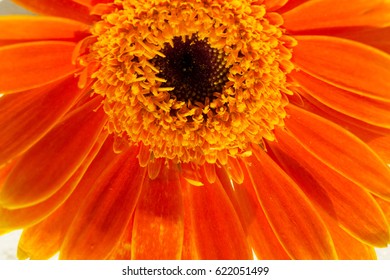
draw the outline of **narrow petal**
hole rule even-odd
[[[79,210],[92,186],[94,186],[97,179],[107,167],[108,169],[111,164],[116,162],[118,155],[113,152],[113,138],[109,137],[93,161],[75,189],[66,201],[54,212],[44,220],[37,224],[24,230],[19,243],[19,250],[20,258],[47,259],[54,255],[60,248],[63,242],[65,236],[76,214]]]
[[[198,257],[201,259],[252,259],[252,255],[247,244],[245,234],[234,208],[224,190],[219,180],[212,183],[205,181],[203,186],[199,187],[191,185],[182,180],[184,183],[184,193],[189,196],[190,205],[186,205],[189,209],[192,222],[194,243],[196,247]]]
[[[369,1],[365,0],[356,0],[352,3],[348,0],[311,0],[313,1],[308,1],[297,7],[283,14],[283,17],[285,21],[284,26],[290,31],[297,31],[317,29],[326,28],[360,26],[368,26],[383,27],[389,25],[390,17],[390,6],[382,0],[373,0]]]
[[[293,259],[333,259],[337,258],[331,237],[325,225],[309,200],[294,182],[265,152],[255,150],[255,156],[247,158],[247,166],[257,197],[266,216],[275,234],[278,238],[284,248]]]
[[[237,202],[233,204],[240,218],[247,236],[249,244],[253,249],[258,259],[268,259],[272,260],[277,259],[291,259],[288,255],[275,235],[257,199],[256,194],[250,181],[249,175],[246,168],[242,168],[245,179],[242,184],[234,184],[234,192],[228,193],[230,200]],[[230,180],[225,172],[220,167],[217,170],[218,177],[225,186]]]
[[[334,37],[322,36],[295,36],[299,43],[294,49],[293,59],[296,65],[310,75],[342,89],[375,99],[390,101],[390,83],[388,82],[390,75],[390,55],[374,48],[360,43],[349,40]]]
[[[132,259],[158,259],[162,260],[181,259],[184,232],[183,211],[183,205],[179,175],[179,170],[174,166],[171,167],[163,166],[157,178],[153,180],[147,177],[144,183],[143,190],[135,211],[131,248]]]
[[[296,139],[309,151],[328,166],[341,174],[345,177],[371,192],[385,199],[390,199],[390,168],[367,145],[356,136],[327,120],[292,105],[286,108],[287,113],[292,117],[286,119],[286,126]]]
[[[119,241],[130,221],[141,191],[146,169],[139,166],[137,158],[138,148],[132,147],[129,152],[125,152],[118,156],[116,162],[109,166],[97,180],[88,195],[72,223],[63,243],[60,252],[60,259],[103,259],[107,257]]]
[[[91,149],[101,131],[106,119],[106,117],[102,109],[94,111],[99,105],[102,99],[96,98],[71,114],[62,122],[58,124],[36,144],[24,154],[10,174],[0,192],[0,201],[2,206],[10,209],[30,206],[43,201],[54,193],[67,181],[80,165]]]
[[[69,180],[62,186],[60,186],[60,190],[46,200],[33,206],[16,209],[6,209],[0,206],[0,230],[12,230],[29,227],[39,222],[52,213],[56,209],[68,198],[79,182],[86,171],[89,165],[98,152],[106,135],[102,134],[82,164]]]
[[[307,150],[290,134],[278,128],[275,132],[278,142],[269,144],[276,157],[280,162],[284,170],[297,182],[299,186],[316,207],[322,210],[339,225],[356,238],[372,246],[376,246],[381,247],[386,246],[390,238],[388,226],[383,213],[371,195],[365,190],[329,167]]]
[[[3,96],[0,100],[0,107],[2,108],[0,114],[0,131],[2,131],[0,138],[0,164],[4,163],[28,149],[47,133],[64,115],[71,107],[80,96],[82,92],[77,85],[78,79],[73,77],[69,77],[61,82],[49,85],[45,87],[32,90],[13,95],[9,95]]]
[[[29,10],[38,14],[45,15],[60,17],[68,18],[82,22],[90,24],[94,21],[94,17],[90,16],[89,12],[89,8],[76,2],[72,0],[11,0],[21,6]]]
[[[54,17],[23,15],[13,15],[9,16],[2,16],[0,19],[0,28],[2,31],[0,34],[0,46],[2,45],[20,43],[28,41],[40,41],[53,40],[77,42],[89,34],[88,30],[88,26],[79,22],[67,19]]]
[[[292,73],[291,77],[310,93],[310,95],[327,106],[335,110],[352,117],[376,126],[387,128],[390,128],[390,100],[386,102],[364,96],[335,87],[327,83],[317,79],[308,74],[303,71],[300,71]]]
[[[76,44],[71,42],[40,41],[40,42],[23,43],[0,47],[0,58],[1,62],[0,67],[0,93],[6,94],[35,88],[60,80],[69,75],[76,72],[76,66],[72,65],[71,61],[72,53]]]

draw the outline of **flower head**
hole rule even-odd
[[[0,25],[5,32],[0,35],[0,94],[0,128],[3,133],[0,139],[0,232],[24,228],[17,253],[20,258],[49,258],[59,250],[62,259],[246,259],[256,257],[264,259],[375,259],[374,247],[384,247],[389,243],[390,195],[389,143],[390,125],[390,58],[387,38],[389,22],[389,1],[279,0],[180,1],[174,0],[79,0],[51,1],[17,0],[19,4],[35,12],[38,16],[7,16],[0,18]]]

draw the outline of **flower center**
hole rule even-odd
[[[87,60],[99,68],[91,75],[95,80],[93,87],[95,93],[104,96],[104,109],[109,119],[107,129],[117,137],[121,143],[142,144],[150,158],[166,158],[175,162],[214,163],[226,164],[228,157],[250,156],[252,144],[261,144],[263,139],[274,140],[273,128],[284,125],[283,119],[286,115],[284,108],[288,102],[287,95],[292,94],[286,77],[293,68],[291,61],[291,48],[296,44],[295,40],[283,33],[281,16],[275,13],[268,13],[261,1],[244,1],[228,0],[224,1],[134,0],[115,0],[110,9],[91,30],[97,41],[91,45]]]
[[[196,103],[195,102],[205,103],[207,98],[211,101],[215,100],[214,93],[221,93],[224,85],[228,81],[227,74],[229,69],[225,67],[225,56],[223,51],[210,47],[206,40],[198,40],[197,36],[192,36],[191,40],[188,38],[184,41],[179,37],[173,37],[173,47],[166,43],[161,51],[166,57],[158,56],[151,60],[152,64],[161,71],[157,76],[167,80],[161,85],[174,88],[170,93],[171,97],[175,97],[179,101]]]

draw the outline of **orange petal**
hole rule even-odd
[[[33,41],[56,40],[77,42],[89,34],[87,25],[71,20],[62,18],[41,16],[21,15],[12,15],[10,16],[2,16],[0,19],[0,28],[2,31],[0,34],[0,46],[8,44],[20,43],[28,41]]]
[[[183,216],[183,206],[180,180],[178,175],[179,171],[175,166],[169,167],[164,165],[157,178],[153,180],[147,177],[144,183],[143,190],[135,211],[132,239],[132,250],[131,248],[132,259],[158,259],[162,260],[181,259],[184,229]]]
[[[372,47],[356,42],[350,40],[333,37],[323,36],[295,36],[299,43],[294,49],[293,59],[296,65],[310,75],[330,84],[345,90],[353,92],[374,99],[390,101],[390,85],[389,81],[390,73],[390,55]]]
[[[373,139],[367,141],[367,143],[389,166],[390,162],[390,137],[389,135],[387,136],[379,136]]]
[[[213,183],[209,183],[206,179],[201,187],[191,185],[182,180],[184,187],[184,191],[188,198],[190,205],[186,205],[189,209],[192,228],[193,241],[196,248],[199,259],[252,259],[252,255],[247,244],[245,234],[238,217],[232,205],[219,180],[217,180]]]
[[[111,252],[107,257],[106,259],[111,260],[129,260],[131,259],[132,235],[133,222],[133,218],[132,218],[124,231],[124,232],[119,241]]]
[[[42,220],[60,206],[69,196],[79,182],[82,177],[101,146],[103,141],[102,141],[106,136],[104,133],[98,140],[82,164],[69,180],[62,186],[60,186],[60,190],[46,200],[33,206],[11,210],[0,207],[0,230],[13,230],[33,225]]]
[[[353,182],[347,179],[337,172],[329,168],[319,159],[306,149],[290,134],[280,129],[275,131],[278,143],[269,143],[272,150],[280,162],[283,168],[298,184],[315,206],[322,209],[331,218],[353,236],[370,245],[381,247],[386,246],[390,238],[387,222],[381,210],[369,193]]]
[[[72,76],[63,81],[49,85],[45,87],[27,91],[16,95],[9,95],[3,96],[0,100],[0,106],[2,109],[0,113],[0,130],[2,133],[0,136],[0,164],[7,162],[10,159],[25,151],[35,143],[54,126],[57,121],[67,112],[79,97],[82,91],[78,88],[77,84],[78,80]]]
[[[359,138],[331,122],[327,120],[292,105],[286,108],[287,113],[292,116],[286,119],[286,127],[291,131],[294,136],[304,147],[318,158],[324,163],[358,185],[385,199],[390,199],[390,168],[363,142]]]
[[[353,93],[336,87],[317,79],[302,71],[300,71],[291,73],[291,77],[296,81],[313,97],[322,103],[331,108],[342,113],[373,125],[386,128],[390,128],[390,100],[386,102]],[[302,91],[303,94],[306,91]]]
[[[297,31],[339,27],[364,26],[369,26],[382,27],[387,26],[390,20],[390,6],[382,0],[355,0],[352,4],[350,0],[311,0],[313,1],[308,1],[297,7],[283,14],[283,17],[285,21],[284,25],[288,31]]]
[[[333,259],[337,258],[331,237],[325,225],[307,197],[288,175],[263,151],[257,151],[257,148],[254,152],[256,156],[247,158],[247,166],[257,197],[266,216],[275,234],[292,259]]]
[[[59,80],[77,71],[76,67],[71,64],[72,51],[77,44],[69,42],[39,41],[39,42],[23,43],[0,47],[0,58],[1,62],[0,67],[0,93],[6,94],[35,88]]]
[[[72,0],[11,0],[21,6],[33,12],[38,14],[45,15],[68,18],[89,24],[93,22],[95,18],[89,15],[89,8],[76,2]]]
[[[91,164],[79,183],[76,188],[65,202],[54,212],[44,220],[37,224],[25,230],[22,235],[19,245],[20,258],[47,259],[54,255],[60,248],[66,233],[69,229],[70,225],[88,193],[95,184],[97,179],[109,165],[115,162],[118,155],[113,152],[113,138],[109,137]]]
[[[0,192],[0,200],[3,207],[11,209],[25,207],[33,205],[43,201],[57,191],[70,177],[80,165],[91,149],[101,131],[106,119],[106,116],[102,109],[94,111],[99,105],[102,99],[96,98],[71,114],[62,122],[58,124],[36,144],[24,154],[10,174]]]
[[[119,155],[115,162],[108,167],[97,180],[89,193],[72,223],[60,250],[60,259],[103,259],[109,256],[112,250],[120,240],[130,221],[141,191],[146,169],[139,166],[137,158],[138,148],[132,147],[129,152],[125,152]]]
[[[231,201],[234,202],[233,204],[239,216],[245,230],[249,243],[253,249],[258,259],[290,259],[290,258],[275,235],[257,199],[257,197],[250,180],[246,167],[242,168],[245,179],[242,184],[234,184],[234,191],[227,192]],[[221,181],[223,185],[227,185],[230,180],[224,170],[218,167],[217,171],[218,177]]]
[[[362,243],[347,233],[339,227],[336,223],[331,220],[324,217],[328,229],[331,234],[337,253],[339,260],[372,260],[376,259],[376,255],[375,251],[373,247]]]

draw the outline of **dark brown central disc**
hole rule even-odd
[[[181,37],[174,37],[173,42],[173,47],[169,44],[165,44],[165,47],[161,51],[166,57],[157,56],[151,60],[154,66],[161,71],[157,76],[167,81],[161,85],[164,87],[174,87],[174,90],[170,92],[171,96],[175,96],[178,101],[193,102],[191,103],[199,102],[204,103],[207,96],[211,102],[214,98],[214,93],[221,93],[224,85],[227,81],[227,74],[229,69],[225,67],[224,52],[211,47],[206,39],[200,41],[196,35],[183,41]]]

